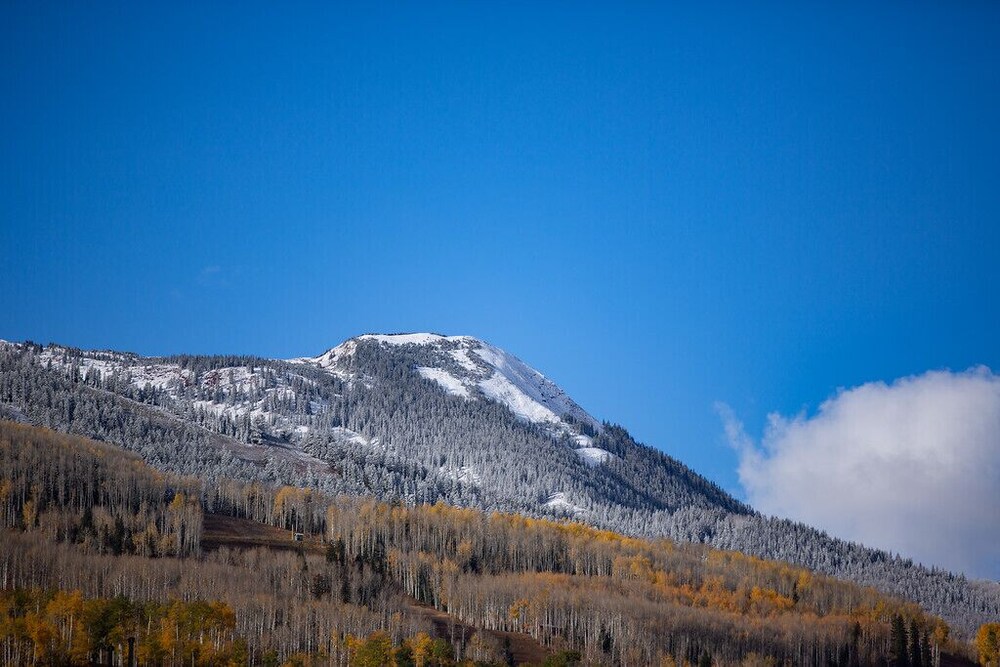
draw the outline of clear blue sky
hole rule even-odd
[[[507,349],[553,378],[595,415],[621,424],[737,493],[736,454],[726,445],[713,402],[728,403],[758,433],[768,412],[811,409],[841,386],[978,363],[1000,369],[997,224],[1000,211],[1000,3],[752,3],[596,7],[578,3],[368,4],[362,7],[232,3],[97,4],[4,2],[0,18],[0,337],[145,353],[236,352],[281,357],[316,354],[362,331],[431,331],[477,335]]]

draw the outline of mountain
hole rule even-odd
[[[318,356],[281,360],[244,356],[181,356],[150,358],[116,351],[84,351],[58,345],[0,343],[0,416],[111,442],[136,453],[153,466],[176,473],[313,487],[330,494],[368,495],[412,505],[444,501],[455,505],[541,517],[568,518],[638,536],[664,536],[796,563],[913,600],[967,634],[982,622],[1000,617],[1000,586],[917,565],[900,557],[834,538],[801,524],[761,516],[711,482],[660,451],[636,442],[623,427],[596,420],[553,382],[512,355],[474,337],[419,334],[355,336]]]

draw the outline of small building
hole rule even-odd
[[[303,533],[295,532],[293,534],[293,541],[295,541],[299,542],[303,541]]]

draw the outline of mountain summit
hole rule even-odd
[[[216,479],[231,478],[316,488],[329,493],[364,495],[411,504],[445,502],[460,506],[576,520],[630,534],[706,543],[763,557],[794,562],[911,599],[963,629],[1000,615],[1000,587],[921,567],[891,554],[832,538],[807,526],[762,516],[674,458],[635,441],[624,428],[595,419],[549,379],[509,353],[474,337],[420,334],[362,334],[313,357],[279,360],[247,356],[198,356],[146,357],[115,351],[85,351],[59,345],[0,343],[0,416],[110,442],[137,453],[159,469]]]
[[[357,365],[356,356],[359,344],[376,343],[391,352],[394,347],[418,348],[422,365],[413,366],[418,375],[436,383],[447,393],[469,400],[490,400],[505,406],[517,417],[526,422],[543,426],[554,436],[569,435],[578,446],[577,451],[587,462],[603,462],[610,454],[592,446],[592,439],[580,430],[599,431],[602,426],[551,380],[513,355],[471,336],[445,336],[429,333],[405,334],[368,334],[353,338],[331,349],[319,357],[297,359],[293,362],[314,364],[345,379],[353,379]]]
[[[562,417],[567,416],[575,423],[587,424],[596,429],[600,428],[599,423],[579,406],[559,387],[539,372],[512,355],[502,350],[470,336],[446,336],[422,333],[387,335],[367,334],[351,340],[326,353],[338,359],[353,354],[358,342],[374,341],[383,346],[417,346],[428,352],[429,365],[415,367],[418,374],[439,384],[450,393],[467,399],[477,392],[487,399],[506,405],[515,415],[529,422],[561,426],[567,430],[573,430]]]

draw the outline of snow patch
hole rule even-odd
[[[530,422],[539,423],[555,423],[559,421],[557,415],[530,396],[501,373],[497,371],[489,378],[480,382],[479,387],[488,398],[506,405],[517,416]]]
[[[297,363],[314,364],[333,373],[338,374],[338,366],[341,361],[348,357],[353,356],[356,350],[357,344],[355,340],[351,339],[339,345],[316,357],[303,357],[286,360],[292,363]]]
[[[409,334],[392,334],[388,335],[372,334],[363,335],[358,337],[359,340],[374,340],[384,344],[395,345],[424,345],[438,343],[446,339],[446,337],[436,334],[426,333],[413,333]]]
[[[463,347],[451,351],[450,355],[461,367],[470,372],[475,373],[480,371],[480,367],[468,356],[468,350]]]
[[[370,440],[361,434],[349,429],[341,427],[335,427],[331,429],[331,434],[335,440],[339,441],[367,447],[377,444],[378,439]]]
[[[472,352],[483,361],[497,370],[491,378],[481,382],[480,386],[487,395],[508,405],[516,414],[536,423],[551,422],[563,424],[560,416],[567,414],[596,428],[600,428],[599,424],[552,381],[517,358],[496,347],[480,342],[479,347]]]
[[[587,512],[584,508],[578,506],[568,501],[564,492],[557,492],[550,495],[546,501],[542,506],[549,509],[576,514]]]
[[[141,388],[148,384],[158,389],[165,390],[183,384],[189,384],[193,379],[193,373],[181,370],[177,365],[158,364],[154,365],[133,366],[127,367],[128,372],[132,374],[132,384]]]
[[[587,466],[596,467],[616,457],[613,454],[600,448],[592,447],[583,447],[574,450]]]
[[[468,388],[458,379],[443,369],[426,367],[417,367],[416,370],[422,377],[433,381],[440,385],[450,394],[468,399],[470,395]]]
[[[447,477],[460,483],[478,486],[481,482],[481,477],[473,468],[466,466],[461,466],[457,468],[441,469]]]

